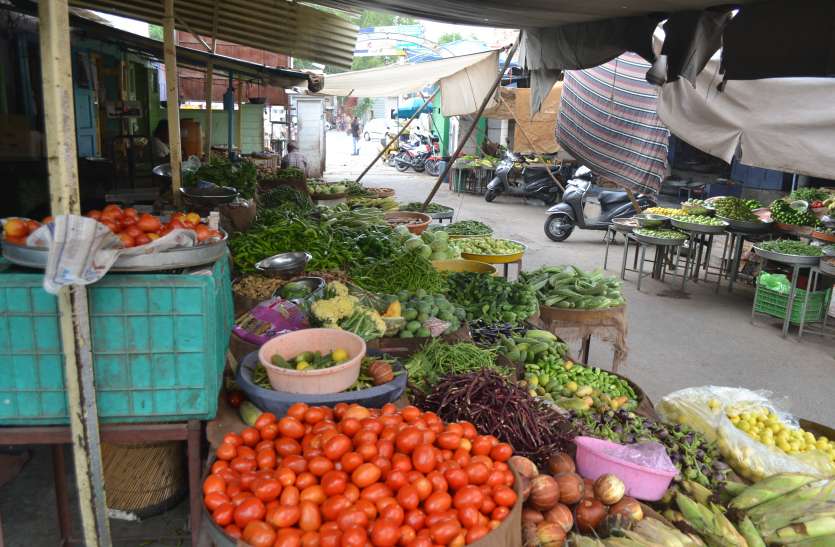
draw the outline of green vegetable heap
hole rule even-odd
[[[705,206],[705,201],[700,199],[691,199],[681,203],[682,209],[690,215],[702,215],[707,214],[708,210]]]
[[[717,216],[737,221],[752,222],[759,222],[760,220],[751,210],[745,200],[738,198],[729,196],[716,200],[714,203]]]
[[[797,256],[822,256],[823,252],[821,248],[797,241],[780,239],[758,243],[756,247],[767,251]]]
[[[308,181],[308,187],[311,193],[312,194],[318,196],[331,196],[344,195],[348,189],[345,185],[337,183],[317,183]]]
[[[634,408],[637,403],[637,397],[633,389],[626,380],[595,367],[587,367],[559,357],[550,357],[525,365],[525,385],[533,396],[542,396],[566,409],[581,412],[593,409],[599,412],[624,408]]]
[[[416,291],[422,289],[429,293],[442,293],[445,287],[444,278],[433,266],[430,260],[423,256],[418,252],[406,248],[388,258],[369,261],[351,268],[350,276],[358,285],[367,290],[384,294],[396,294],[403,290],[410,291]]]
[[[447,334],[458,330],[461,326],[461,322],[467,314],[464,309],[453,304],[444,295],[436,294],[429,294],[423,290],[413,291],[402,291],[396,296],[401,305],[401,315],[406,321],[405,325],[397,333],[401,338],[428,337],[432,334],[426,323],[433,318],[449,324],[443,333]]]
[[[463,342],[451,345],[436,339],[425,345],[421,351],[413,355],[406,363],[410,387],[426,394],[440,379],[448,375],[465,373],[487,369],[497,369],[494,350],[480,348],[469,342]]]
[[[743,201],[747,207],[753,211],[753,210],[758,209],[763,207],[763,204],[759,201],[755,199],[747,199]]]
[[[377,208],[386,211],[393,211],[398,209],[398,203],[394,197],[379,198],[377,197],[349,197],[348,204],[353,207]]]
[[[465,220],[456,222],[443,226],[435,226],[431,229],[435,231],[446,231],[449,235],[470,236],[492,235],[493,231],[488,225],[476,220]]]
[[[445,260],[460,258],[460,253],[457,248],[451,245],[448,236],[445,232],[425,231],[419,236],[412,235],[405,226],[400,226],[395,230],[403,239],[405,248],[409,250],[417,252],[422,256],[430,260]]]
[[[497,346],[498,353],[515,363],[519,362],[534,364],[543,363],[554,360],[561,360],[567,353],[567,345],[549,331],[532,329],[522,334],[513,334],[509,336],[500,336]]]
[[[497,239],[490,237],[474,237],[454,240],[453,243],[462,253],[468,253],[478,255],[488,255],[503,256],[512,255],[525,251],[524,245],[505,239]]]
[[[685,223],[696,224],[708,226],[724,226],[725,222],[718,218],[709,216],[688,214],[688,215],[679,216],[675,217],[675,220]]]
[[[519,323],[535,314],[539,308],[536,292],[530,285],[524,282],[512,283],[503,278],[482,273],[464,272],[458,272],[447,275],[447,296],[452,302],[466,310],[466,318],[470,320],[481,319],[488,323],[502,322]]]
[[[248,199],[255,197],[258,180],[258,172],[254,164],[247,160],[243,160],[236,164],[224,157],[213,155],[208,161],[195,171],[185,173],[183,185],[189,187],[196,185],[198,181],[208,181],[221,186],[229,186],[237,189],[241,197]]]
[[[799,226],[814,226],[818,224],[818,220],[816,216],[810,209],[800,210],[793,209],[787,201],[780,199],[771,203],[770,207],[772,219],[777,223],[794,225]]]
[[[314,206],[312,201],[308,195],[289,186],[278,186],[259,197],[259,207],[267,210],[277,208],[293,210],[300,213],[307,213],[313,210]]]
[[[431,201],[426,210],[427,211],[422,211],[423,202],[410,202],[408,203],[400,204],[399,209],[401,211],[418,212],[424,212],[428,214],[450,212],[454,209]]]
[[[801,200],[806,201],[810,204],[815,201],[824,201],[831,196],[831,194],[819,188],[803,187],[805,188],[800,188],[791,193],[789,197],[790,200]]]
[[[521,278],[536,291],[540,304],[560,308],[593,309],[603,309],[622,305],[624,302],[619,281],[611,277],[604,277],[601,271],[586,272],[574,266],[544,267],[532,272],[523,272]]]
[[[687,234],[678,230],[668,229],[642,228],[636,228],[633,232],[634,234],[642,236],[660,239],[677,240],[683,240],[688,238]]]

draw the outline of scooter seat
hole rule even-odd
[[[627,193],[623,191],[601,191],[598,196],[598,201],[602,207],[610,206],[615,204],[630,201]]]

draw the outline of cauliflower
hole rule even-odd
[[[334,297],[349,296],[349,290],[347,286],[340,282],[336,281],[331,281],[327,286],[329,296]]]
[[[369,310],[367,314],[373,321],[379,336],[383,336],[386,332],[387,328],[385,322],[379,313],[375,310]]]
[[[355,297],[345,294],[328,299],[318,300],[313,303],[311,307],[311,311],[316,318],[323,322],[324,327],[335,328],[340,320],[350,316],[355,311],[357,300]]]

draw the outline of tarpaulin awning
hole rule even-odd
[[[421,90],[429,85],[439,82],[441,90],[441,110],[444,116],[465,115],[476,111],[495,81],[498,71],[498,50],[410,65],[395,65],[329,75],[325,79],[325,85],[320,93],[328,95],[367,97],[391,97]]]
[[[339,67],[350,67],[352,60],[358,27],[338,16],[300,3],[280,1],[264,2],[253,2],[246,0],[177,0],[175,4],[175,27],[179,30],[247,46],[289,55]],[[69,0],[72,5],[161,25],[164,13],[162,0]]]
[[[695,86],[681,78],[660,88],[657,109],[659,117],[674,134],[696,148],[729,162],[735,157],[745,165],[832,179],[835,175],[835,111],[831,105],[835,92],[835,80],[828,78],[777,78],[726,82],[721,93],[716,86],[721,80],[719,55],[715,55],[696,79]]]
[[[596,68],[574,71],[566,71],[557,126],[557,140],[564,149],[602,177],[637,192],[657,192],[668,172],[668,146],[669,132],[656,114],[657,88],[646,81],[645,76],[650,65],[635,54],[627,53]]]
[[[513,146],[513,151],[518,153],[533,154],[551,154],[559,152],[560,148],[555,138],[555,133],[563,86],[563,82],[557,82],[545,98],[539,111],[531,116],[530,101],[530,89],[524,88],[500,88],[500,100],[496,106],[484,112],[483,117],[494,119],[515,120]]]

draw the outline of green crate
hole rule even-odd
[[[807,291],[797,288],[794,300],[790,322],[795,325],[799,325],[803,316],[803,323],[817,322],[823,320],[830,304],[832,288],[822,291],[814,291],[809,294],[807,306],[804,313],[803,306]],[[757,290],[754,305],[754,312],[770,315],[777,318],[785,319],[789,295],[781,293],[759,286]]]
[[[231,326],[234,320],[229,257],[224,257],[202,273],[109,274],[88,288],[93,359],[99,416],[102,422],[153,422],[192,419],[209,419],[215,416]],[[4,267],[8,264],[0,264],[0,425],[37,425],[64,424],[68,422],[64,381],[63,359],[56,298],[43,291],[43,273]]]

